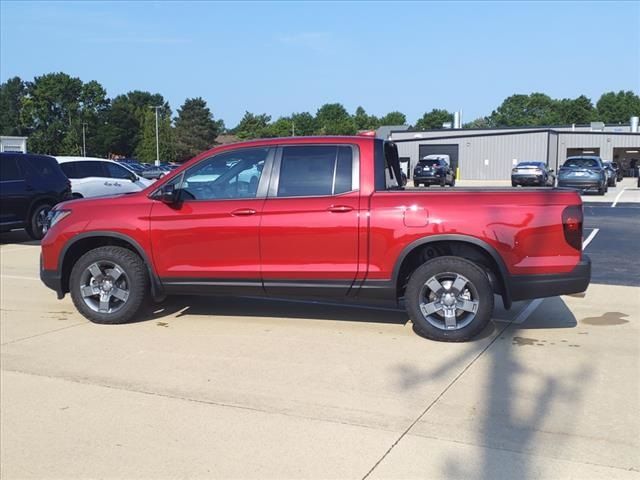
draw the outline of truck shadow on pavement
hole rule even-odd
[[[0,233],[0,245],[11,244],[29,245],[32,246],[36,245],[40,245],[40,241],[31,239],[24,230],[12,230],[14,231],[4,232]]]
[[[417,435],[439,439],[438,430],[444,421],[440,412],[457,411],[443,439],[446,445],[467,444],[477,448],[447,449],[440,468],[444,478],[508,479],[513,478],[526,479],[540,476],[541,468],[535,455],[562,459],[563,445],[571,434],[575,417],[580,414],[582,397],[593,376],[593,367],[586,363],[578,365],[573,360],[568,366],[560,361],[553,369],[540,365],[540,356],[556,356],[560,359],[576,351],[579,346],[566,339],[563,330],[576,328],[577,320],[559,296],[545,300],[545,307],[520,326],[513,323],[498,325],[495,337],[484,349],[462,347],[459,355],[453,359],[430,368],[424,368],[411,364],[398,365],[394,371],[400,391],[410,391],[449,375],[453,380],[438,399],[429,405],[417,423],[419,427]],[[546,330],[544,335],[535,335],[535,329]],[[469,398],[469,392],[477,392],[477,398]],[[412,435],[413,426],[406,432]],[[547,475],[553,475],[550,470],[545,470]]]

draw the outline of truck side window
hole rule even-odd
[[[201,162],[187,171],[181,189],[182,198],[188,200],[208,200],[250,198],[255,198],[265,162],[268,152],[268,148],[254,148],[222,153]]]
[[[352,179],[352,170],[353,154],[350,146],[338,146],[318,145],[306,146],[302,145],[283,147],[277,195],[279,197],[318,196],[327,196],[340,194],[353,190]]]

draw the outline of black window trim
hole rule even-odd
[[[17,168],[18,172],[21,178],[9,180],[4,180],[0,178],[0,183],[9,183],[24,182],[26,181],[27,173],[26,169],[22,166],[20,161],[13,155],[11,154],[6,156],[14,161]]]
[[[359,191],[360,187],[360,154],[358,144],[342,143],[284,143],[277,146],[271,177],[268,188],[267,199],[293,199],[316,198],[332,198],[350,194]],[[278,192],[281,164],[284,147],[347,147],[351,149],[352,155],[352,173],[351,190],[337,194],[319,195],[291,196],[278,196]],[[334,165],[334,185],[337,165],[337,161]]]
[[[268,185],[275,154],[275,148],[271,146],[252,146],[235,149],[231,149],[218,152],[213,155],[204,158],[188,168],[179,175],[180,179],[177,185],[179,190],[181,190],[184,179],[188,177],[189,173],[199,166],[203,163],[211,160],[221,155],[240,152],[246,150],[267,149],[267,155],[265,159],[265,164],[259,180],[256,196],[252,197],[207,199],[179,199],[183,203],[204,202],[236,201],[262,199],[266,198],[267,194]],[[148,198],[157,199],[164,186],[169,184],[175,180],[175,176],[161,185],[150,194]]]

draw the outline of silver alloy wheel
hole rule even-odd
[[[425,319],[432,325],[442,330],[457,330],[465,327],[473,321],[478,311],[479,303],[479,295],[475,286],[465,276],[452,272],[445,272],[433,276],[426,281],[420,292],[420,309]]]
[[[127,275],[121,267],[114,263],[109,261],[98,261],[86,268],[81,277],[79,286],[81,296],[86,305],[93,310],[100,313],[114,313],[123,308],[129,298],[130,288],[130,283]]]
[[[38,211],[36,217],[36,225],[38,232],[42,233],[46,233],[45,229],[46,227],[47,221],[47,217],[50,210],[50,208],[46,207],[48,208],[43,208]]]

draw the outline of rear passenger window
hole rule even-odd
[[[109,174],[109,177],[119,179],[130,179],[132,175],[127,169],[119,165],[112,163],[107,162],[106,164],[107,170]]]
[[[290,146],[283,148],[277,193],[277,197],[318,196],[324,196],[335,195],[353,190],[352,171],[353,156],[351,147],[347,146]]]
[[[11,181],[22,180],[23,178],[22,174],[15,157],[4,157],[0,159],[0,181]]]

